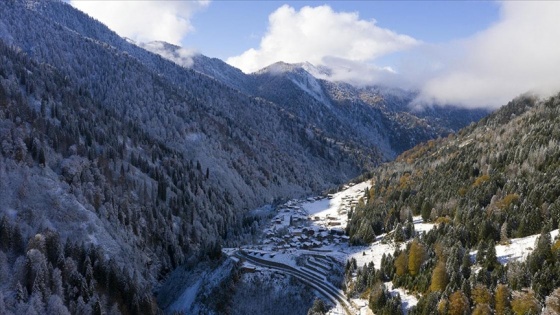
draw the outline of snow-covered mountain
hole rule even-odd
[[[235,245],[256,231],[254,218],[244,216],[248,209],[290,198],[316,193],[348,180],[394,156],[400,149],[391,142],[392,133],[400,131],[398,122],[388,123],[383,111],[371,105],[336,100],[328,88],[328,82],[313,77],[310,65],[296,66],[285,72],[274,74],[268,71],[248,76],[216,59],[211,59],[161,42],[140,46],[119,36],[98,22],[61,1],[0,0],[0,191],[0,313],[26,313],[88,313],[89,309],[101,313],[158,313],[151,290],[179,266],[220,258],[220,243]],[[441,135],[437,132],[419,132],[426,137],[416,137],[412,142]]]
[[[467,109],[454,106],[428,106],[420,110],[411,105],[418,92],[405,90],[395,87],[373,86],[356,86],[348,83],[329,80],[332,70],[326,66],[315,66],[308,62],[295,64],[277,62],[254,73],[248,75],[218,59],[212,59],[196,53],[193,58],[192,69],[207,75],[228,86],[249,95],[255,96],[271,101],[326,130],[339,131],[348,131],[344,137],[354,133],[355,138],[366,139],[365,145],[378,147],[385,158],[391,159],[397,154],[411,148],[418,143],[454,132],[465,126],[486,116],[489,112],[483,109]],[[162,55],[170,54],[182,48],[168,44],[169,51]]]
[[[331,105],[328,97],[326,96],[320,83],[307,69],[315,69],[310,63],[300,64],[290,64],[282,62],[278,62],[262,69],[254,74],[254,77],[260,78],[265,77],[269,80],[273,77],[283,77],[287,78],[296,85],[296,87],[307,93],[319,102],[327,106]]]

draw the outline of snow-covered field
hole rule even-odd
[[[392,282],[388,282],[387,284],[386,282],[387,288],[392,295],[396,295],[397,293],[401,296],[402,306],[404,314],[406,314],[409,309],[414,306],[418,303],[418,300],[416,296],[407,293],[404,289],[400,288],[393,288],[393,286]]]
[[[304,211],[316,221],[316,224],[322,225],[328,227],[330,222],[339,222],[341,227],[346,227],[348,220],[347,214],[350,209],[358,204],[360,198],[364,197],[364,191],[372,185],[367,181],[351,186],[344,190],[329,196],[329,198],[316,201],[306,202],[301,205]]]
[[[511,261],[522,261],[526,259],[528,255],[532,252],[535,246],[535,242],[539,236],[537,233],[537,235],[533,235],[522,238],[510,239],[510,243],[505,245],[496,245],[496,254],[500,263],[505,264]],[[557,230],[550,231],[551,239],[555,239],[559,232],[558,228]],[[477,251],[472,251],[471,254],[472,256],[476,256]]]

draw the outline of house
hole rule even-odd
[[[330,233],[334,235],[341,235],[339,236],[345,235],[345,231],[343,229],[337,228],[335,228],[330,230]]]

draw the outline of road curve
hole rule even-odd
[[[323,281],[290,266],[280,263],[254,257],[247,254],[243,251],[237,251],[233,254],[238,258],[246,260],[256,265],[266,267],[277,270],[295,277],[299,279],[304,283],[310,286],[322,294],[334,303],[340,303],[347,315],[353,315],[351,308],[342,292],[333,286]]]

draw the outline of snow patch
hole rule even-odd
[[[511,239],[509,244],[495,246],[497,258],[500,263],[505,264],[511,261],[524,261],[528,256],[534,249],[536,240],[541,235],[539,234],[528,236],[523,238]],[[557,229],[550,232],[551,238],[553,240],[557,237],[559,233],[559,229]],[[469,253],[473,256],[476,256],[477,252],[476,250]]]
[[[182,294],[180,296],[169,308],[170,313],[177,312],[181,312],[185,310],[189,310],[194,302],[201,285],[202,281],[202,276],[200,279],[190,286],[186,287]]]

